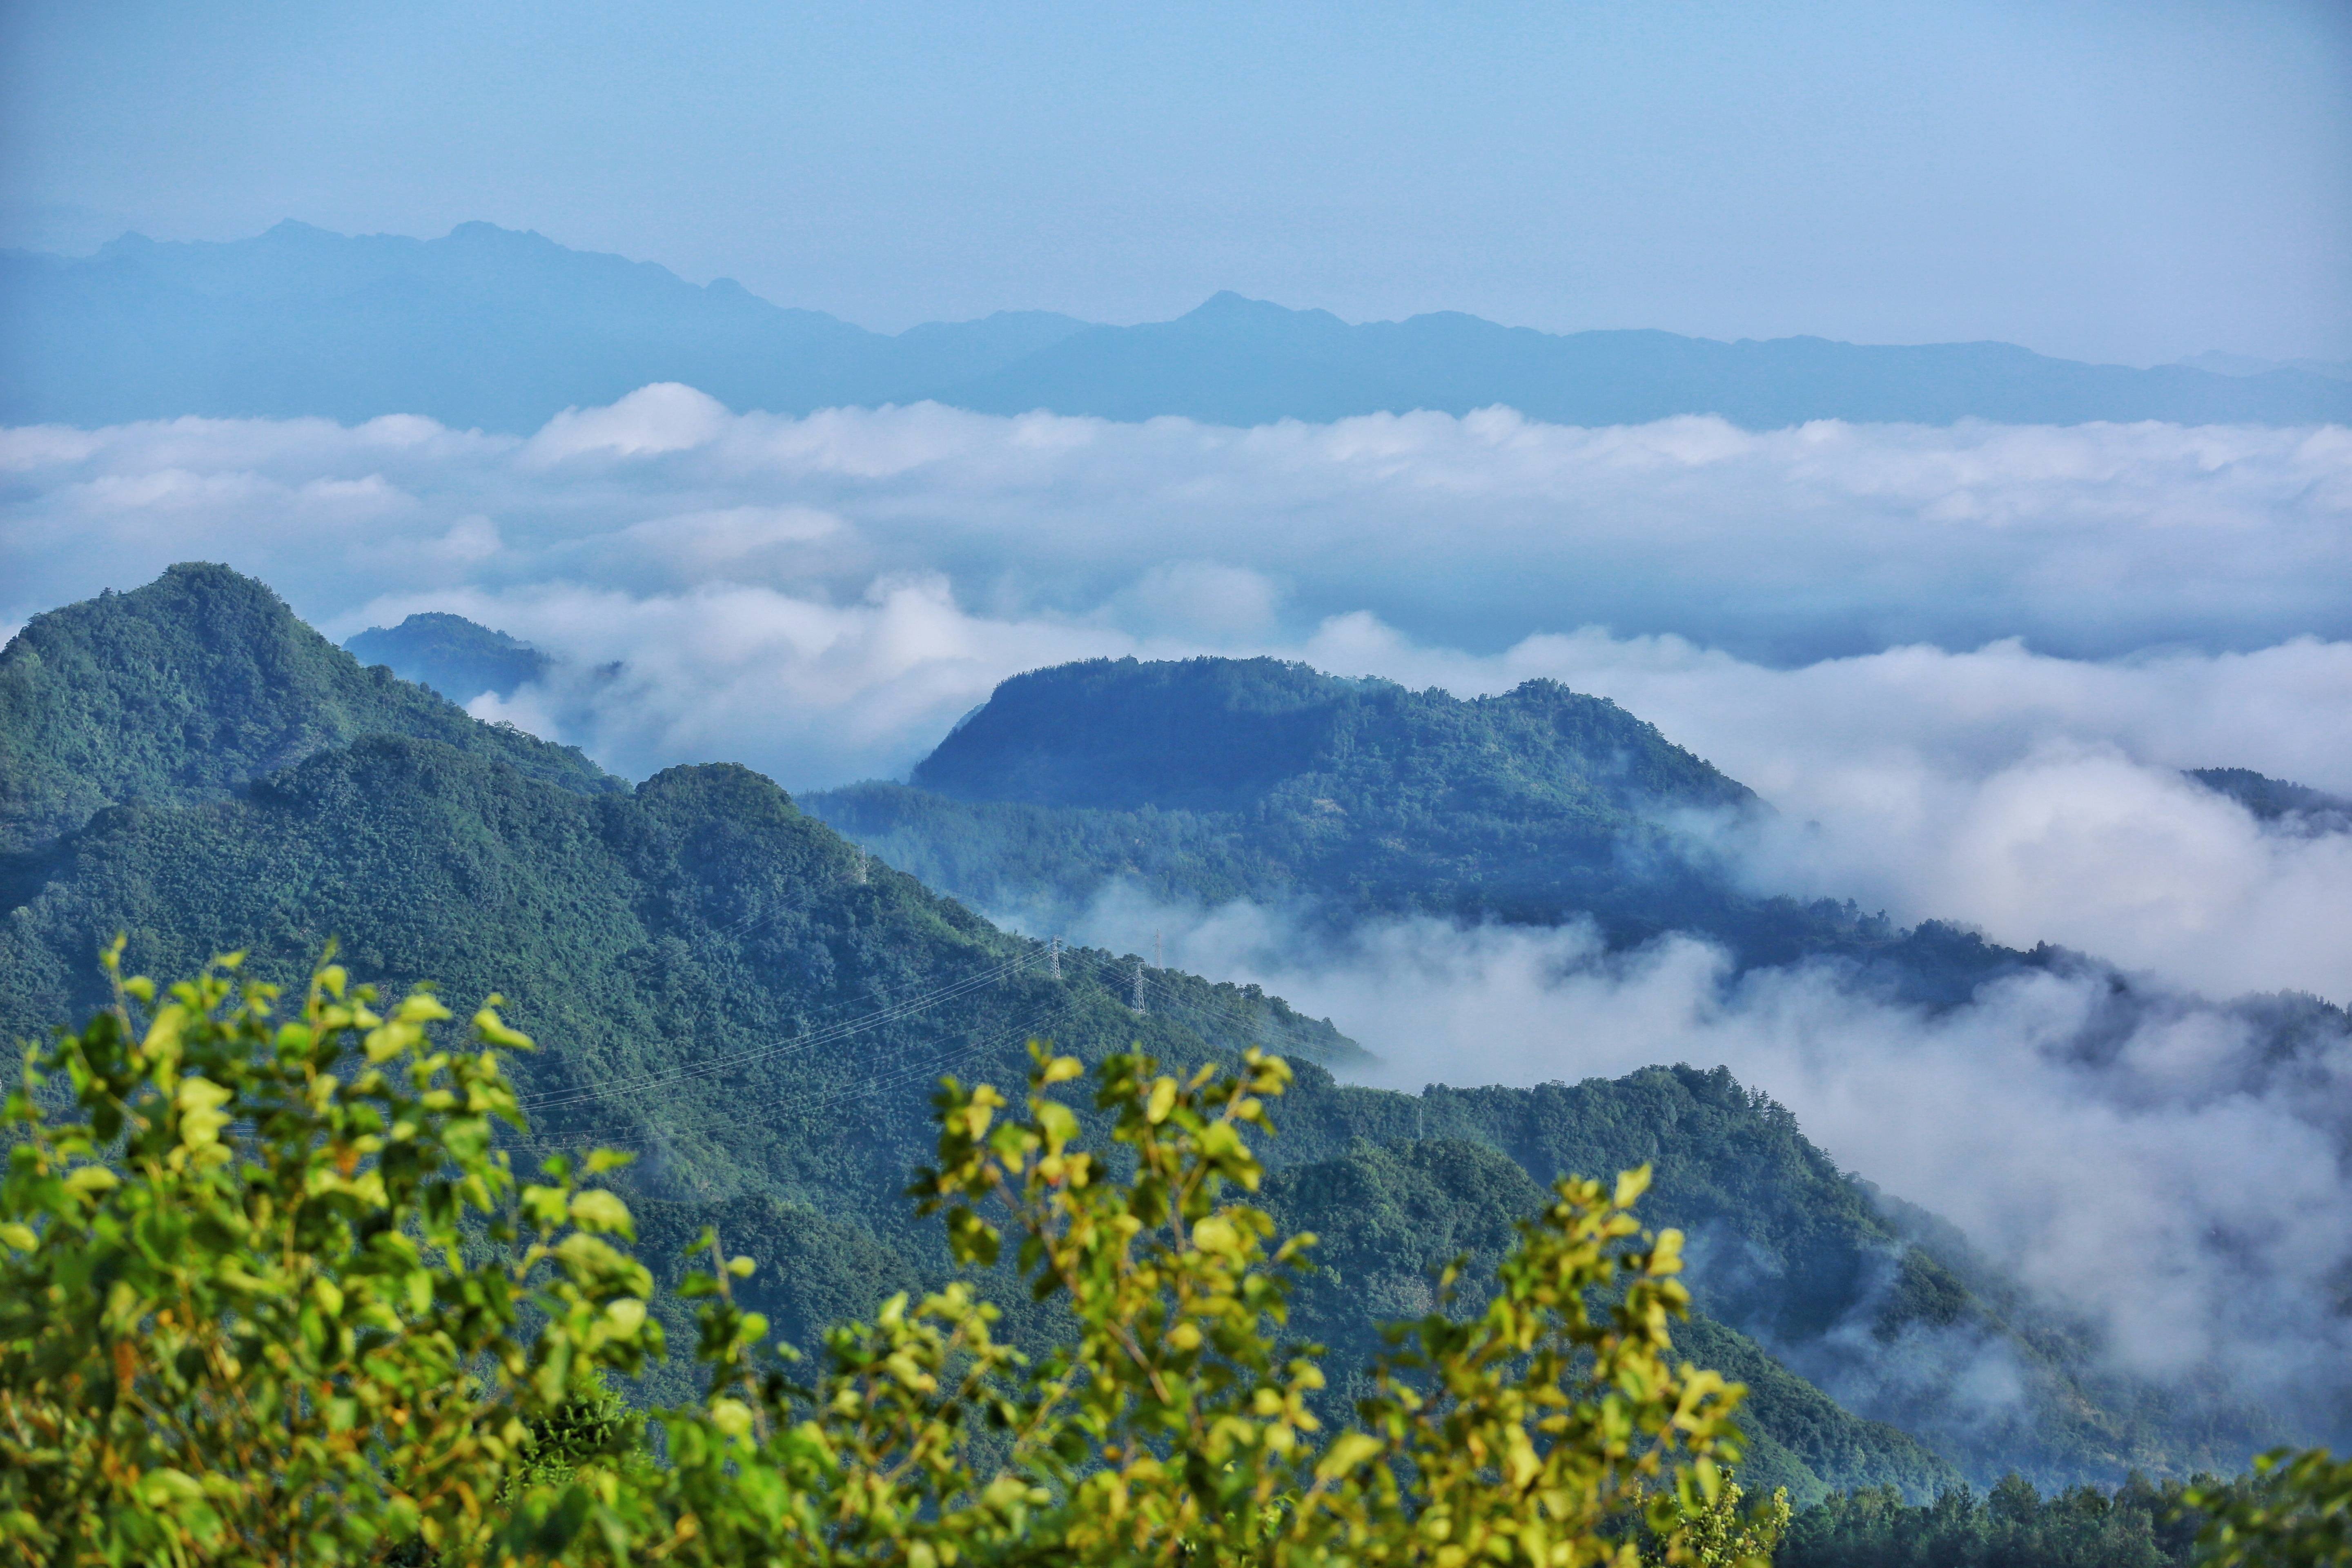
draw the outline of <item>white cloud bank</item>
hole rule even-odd
[[[1542,426],[1503,411],[1230,429],[911,408],[739,417],[686,387],[654,387],[513,440],[422,421],[183,421],[100,430],[0,430],[0,624],[202,557],[258,574],[338,637],[422,608],[457,610],[558,655],[553,679],[475,710],[575,740],[632,775],[677,761],[742,760],[798,788],[901,772],[1007,674],[1081,656],[1263,651],[1474,695],[1540,675],[1610,697],[1765,795],[1780,820],[1735,846],[1759,884],[1977,923],[2003,942],[2061,942],[2215,996],[2288,986],[2352,999],[2352,838],[2281,835],[2179,777],[2181,768],[2231,764],[2352,794],[2352,431],[2122,426],[1806,427],[1756,435],[1703,417],[1611,431]],[[1804,974],[1727,983],[1712,951],[1678,939],[1628,960],[1601,956],[1581,933],[1378,927],[1350,953],[1299,954],[1254,912],[1136,913],[1178,936],[1172,962],[1262,979],[1391,1054],[1408,1080],[1570,1078],[1677,1058],[1726,1064],[1781,1099],[1842,1162],[1952,1216],[2026,1278],[2104,1320],[2136,1365],[2246,1363],[2243,1386],[2280,1387],[2343,1346],[2320,1268],[2351,1231],[2341,1049],[2284,1067],[2251,1062],[2242,1017],[2196,1003],[2132,1019],[2096,1063],[2074,1051],[2097,995],[2062,979],[2016,981],[1937,1019],[1860,1001]]]
[[[567,412],[528,440],[460,433],[402,416],[344,429],[319,421],[178,421],[97,431],[15,430],[0,439],[11,552],[20,567],[0,613],[25,613],[205,543],[268,562],[306,610],[339,615],[376,593],[556,579],[675,592],[711,579],[854,603],[878,575],[940,572],[975,613],[1097,617],[1108,605],[1226,630],[1277,612],[1293,631],[1360,609],[1426,641],[1493,652],[1531,633],[1601,624],[1622,635],[1672,632],[1779,665],[1919,641],[1967,647],[2014,634],[2050,652],[2106,657],[2167,642],[2252,648],[2297,635],[2352,636],[2352,610],[2336,586],[2352,504],[2352,431],[2151,426],[1807,426],[1754,434],[1704,416],[1597,431],[1537,424],[1505,410],[1223,429],[1168,417],[1133,425],[1040,415],[1002,419],[935,406],[740,416],[687,387],[656,385],[604,408]],[[1153,570],[1179,561],[1255,574],[1255,583],[1199,575],[1120,600]]]
[[[2352,996],[2347,840],[2285,838],[2176,777],[2179,768],[2230,764],[2352,793],[2352,431],[2132,426],[1807,426],[1759,435],[1702,417],[1600,431],[1539,425],[1502,410],[1224,430],[1185,422],[984,416],[937,407],[739,416],[688,387],[651,386],[609,407],[568,412],[527,440],[447,430],[426,420],[177,421],[98,430],[0,431],[0,616],[17,618],[192,557],[223,559],[268,580],[336,636],[429,607],[473,616],[558,654],[554,680],[477,710],[573,740],[632,775],[677,761],[740,759],[801,789],[904,770],[1006,674],[1069,658],[1263,651],[1473,694],[1543,674],[1614,699],[1772,800],[1784,823],[1744,848],[1760,882],[1981,925],[2001,942],[2072,944],[2216,992],[2288,986]]]

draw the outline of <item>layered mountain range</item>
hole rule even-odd
[[[2042,424],[2149,420],[2287,425],[2352,421],[2352,380],[2294,366],[2231,374],[2182,364],[2143,369],[2060,361],[2000,342],[1870,347],[1809,338],[1722,342],[1643,330],[1551,334],[1449,311],[1362,324],[1223,292],[1178,320],[1129,326],[1092,324],[1046,311],[1014,311],[882,335],[818,311],[775,306],[726,279],[698,288],[656,265],[570,250],[542,237],[471,222],[437,239],[341,236],[289,221],[247,241],[178,244],[128,235],[84,258],[0,252],[0,423],[106,424],[182,416],[366,418],[414,413],[457,426],[527,432],[567,406],[604,405],[649,383],[686,382],[740,409],[782,413],[931,400],[989,413],[1051,412],[1128,420],[1171,415],[1235,426],[1424,409],[1455,414],[1502,404],[1537,419],[1596,426],[1707,413],[1758,429],[1822,419],[1946,424],[1963,419]]]
[[[1110,874],[1117,836],[1155,817],[1195,825],[1155,842],[1170,872],[1315,889],[1336,900],[1558,915],[1580,898],[1637,937],[1643,881],[1602,865],[1601,845],[1633,845],[1632,864],[1676,853],[1653,802],[1738,811],[1748,793],[1622,710],[1547,686],[1475,705],[1277,666],[1079,667],[1016,681],[941,746],[881,832],[850,819],[872,789],[820,803],[873,841],[908,848],[878,859],[761,776],[728,764],[672,768],[632,786],[569,750],[469,718],[451,701],[328,644],[263,585],[219,566],[183,565],[146,586],[35,616],[0,657],[0,1032],[19,1039],[107,1002],[95,954],[121,931],[133,969],[173,976],[235,948],[258,977],[296,982],[331,939],[358,978],[394,987],[431,980],[461,1009],[495,991],[541,1047],[512,1063],[533,1123],[517,1155],[604,1142],[640,1154],[622,1178],[658,1272],[706,1223],[764,1263],[751,1296],[792,1340],[951,1266],[898,1194],[929,1146],[928,1089],[940,1072],[1013,1082],[1034,1036],[1090,1058],[1137,1044],[1180,1065],[1262,1043],[1299,1067],[1270,1145],[1269,1207],[1322,1239],[1293,1327],[1332,1348],[1337,1399],[1376,1346],[1379,1320],[1424,1308],[1445,1261],[1492,1261],[1552,1177],[1653,1164],[1658,1178],[1644,1217],[1704,1237],[1685,1348],[1752,1386],[1750,1479],[1808,1497],[1882,1481],[1916,1497],[2016,1468],[2043,1483],[2228,1467],[2278,1434],[2264,1417],[2103,1371],[2092,1336],[1976,1257],[1950,1228],[1843,1173],[1760,1089],[1688,1064],[1532,1089],[1456,1085],[1408,1095],[1349,1084],[1360,1047],[1271,995],[1100,950],[1047,950],[907,873],[928,854],[954,876],[950,840],[971,833],[1000,876],[1025,811],[1109,825],[1080,847],[1083,875]],[[1955,1349],[2011,1369],[2016,1395],[1990,1413],[1937,1375]],[[1917,941],[1841,912],[1797,912],[1855,954]],[[1731,931],[1755,916],[1695,869],[1666,883]],[[1124,685],[1160,681],[1168,723],[1118,724]],[[1204,745],[1203,721],[1244,728],[1249,744]],[[1008,1300],[1015,1334],[1047,1333],[1045,1317]],[[1544,873],[1497,879],[1506,853]]]

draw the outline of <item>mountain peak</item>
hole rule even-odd
[[[468,702],[487,692],[507,698],[520,687],[541,679],[551,663],[543,652],[506,634],[448,612],[414,613],[394,627],[371,627],[346,640],[345,649],[368,663],[386,665],[403,679],[422,684],[459,703]]]
[[[456,225],[445,238],[445,243],[467,247],[499,247],[503,248],[524,249],[552,255],[592,257],[604,260],[605,253],[577,251],[561,245],[535,230],[513,230],[485,220],[474,220]]]
[[[506,762],[526,773],[592,794],[621,786],[575,751],[477,721],[441,696],[362,665],[300,620],[270,587],[222,563],[176,563],[149,584],[36,616],[0,653],[0,854],[30,848],[79,826],[102,807],[136,799],[178,806],[220,799],[258,777],[373,732],[436,740]]]
[[[1186,313],[1187,317],[1209,317],[1246,313],[1286,315],[1292,313],[1286,308],[1243,295],[1226,289],[1213,294],[1192,310]]]
[[[1340,678],[1272,658],[1140,661],[1089,660],[1026,673],[1006,681],[913,772],[915,785],[960,798],[1110,808],[1240,810],[1312,775],[1321,792],[1375,755],[1412,754],[1434,789],[1541,795],[1615,811],[1637,799],[1724,807],[1746,803],[1750,793],[1608,701],[1574,693],[1555,681],[1532,681],[1504,696],[1464,701],[1440,690],[1415,692],[1384,679]]]
[[[1346,330],[1347,324],[1329,311],[1318,309],[1296,309],[1245,296],[1231,289],[1221,290],[1177,320],[1185,323],[1253,327],[1281,327],[1310,322]]]

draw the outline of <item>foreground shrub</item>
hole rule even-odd
[[[1326,1434],[1315,1412],[1319,1352],[1280,1342],[1287,1287],[1311,1237],[1283,1238],[1247,1198],[1261,1176],[1244,1133],[1264,1130],[1289,1069],[1258,1052],[1177,1079],[1139,1055],[1102,1062],[1091,1099],[1108,1143],[1091,1147],[1058,1091],[1084,1069],[1039,1047],[1019,1107],[988,1085],[942,1088],[938,1160],[914,1189],[963,1264],[1011,1266],[1069,1320],[1058,1349],[1031,1362],[995,1337],[996,1311],[961,1280],[832,1331],[810,1384],[730,1294],[752,1262],[730,1258],[692,1278],[708,1396],[659,1413],[658,1465],[600,1386],[664,1351],[645,1270],[605,1237],[632,1235],[625,1205],[557,1161],[523,1184],[493,1143],[495,1123],[522,1124],[496,1052],[529,1047],[485,1008],[464,1051],[432,1045],[446,1010],[422,993],[385,1010],[329,964],[296,1008],[226,963],[167,993],[124,979],[114,1008],[33,1053],[5,1113],[15,1131],[0,1208],[0,1534],[26,1562],[331,1563],[373,1561],[761,1563],[1184,1563],[1515,1564],[1761,1562],[1786,1504],[1739,1512],[1719,1467],[1738,1457],[1737,1386],[1674,1361],[1668,1325],[1686,1309],[1677,1233],[1643,1234],[1631,1213],[1647,1175],[1560,1183],[1505,1262],[1485,1307],[1402,1326],[1353,1426]]]
[[[2209,1515],[2199,1542],[2216,1568],[2305,1568],[2352,1563],[2352,1457],[2338,1460],[2326,1448],[2297,1452],[2282,1448],[2256,1458],[2252,1474],[2231,1486],[2208,1485],[2191,1489],[2188,1501]]]
[[[644,1309],[647,1273],[596,1233],[626,1230],[626,1212],[614,1196],[559,1183],[523,1193],[532,1234],[519,1246],[515,1183],[492,1146],[492,1121],[520,1122],[491,1047],[525,1044],[487,1007],[472,1020],[476,1052],[434,1050],[426,1028],[450,1016],[430,994],[413,994],[380,1016],[335,966],[321,966],[299,1008],[281,1020],[271,986],[235,984],[234,959],[163,997],[143,978],[119,981],[117,1005],[33,1057],[5,1112],[13,1132],[0,1208],[0,1527],[25,1560],[61,1562],[341,1563],[412,1538],[468,1554],[488,1540],[501,1484],[529,1446],[529,1423],[594,1394],[594,1368],[634,1369],[660,1341]],[[518,1331],[526,1301],[542,1321],[527,1340]]]

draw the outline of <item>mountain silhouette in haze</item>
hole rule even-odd
[[[2179,364],[2147,370],[2066,362],[2000,342],[1869,347],[1809,338],[1722,342],[1646,330],[1549,334],[1448,311],[1363,325],[1223,292],[1178,320],[1132,326],[1091,325],[1053,312],[1011,311],[888,335],[760,299],[729,279],[697,287],[657,265],[572,250],[538,235],[469,222],[439,239],[346,236],[288,221],[250,240],[170,244],[128,235],[85,258],[0,252],[0,422],[96,425],[180,416],[364,418],[420,413],[454,426],[530,431],[566,406],[604,405],[651,382],[683,381],[737,408],[797,414],[827,406],[938,402],[989,413],[1052,412],[1129,420],[1171,415],[1234,426],[1424,409],[1457,414],[1502,404],[1540,420],[1596,426],[1707,413],[1758,429],[1808,421],[2079,423],[2092,421],[2287,424],[2352,422],[2352,382],[2292,366],[2243,375]]]
[[[1174,322],[1081,331],[957,389],[956,403],[995,413],[1040,408],[1129,420],[1176,413],[1215,424],[1250,426],[1288,417],[1318,422],[1373,412],[1424,409],[1456,414],[1501,404],[1538,420],[1588,426],[1643,423],[1680,415],[1714,414],[1749,428],[1776,428],[1815,419],[1938,424],[1970,418],[2031,424],[2154,420],[2190,423],[2326,423],[2352,417],[2352,384],[2294,369],[2241,378],[2174,365],[2145,370],[2054,360],[2003,342],[1867,347],[1808,337],[1725,343],[1655,331],[1606,331],[1555,335],[1449,311],[1353,326],[1323,310],[1293,310],[1223,292]]]
[[[530,645],[453,614],[427,612],[410,615],[394,627],[370,627],[346,640],[344,647],[365,665],[384,665],[403,679],[416,682],[461,705],[487,693],[505,699],[523,685],[542,679],[552,662],[547,654]]]
[[[226,243],[163,243],[127,235],[84,259],[0,252],[0,421],[94,425],[181,416],[366,418],[392,413],[423,414],[453,426],[528,431],[567,406],[605,404],[653,381],[685,381],[737,407],[796,412],[826,405],[905,402],[1000,366],[1084,325],[1046,312],[1003,312],[975,322],[927,324],[892,338],[820,312],[775,307],[726,279],[698,288],[659,266],[569,249],[541,237],[471,222],[429,242],[392,236],[346,237],[289,221],[253,239]]]

